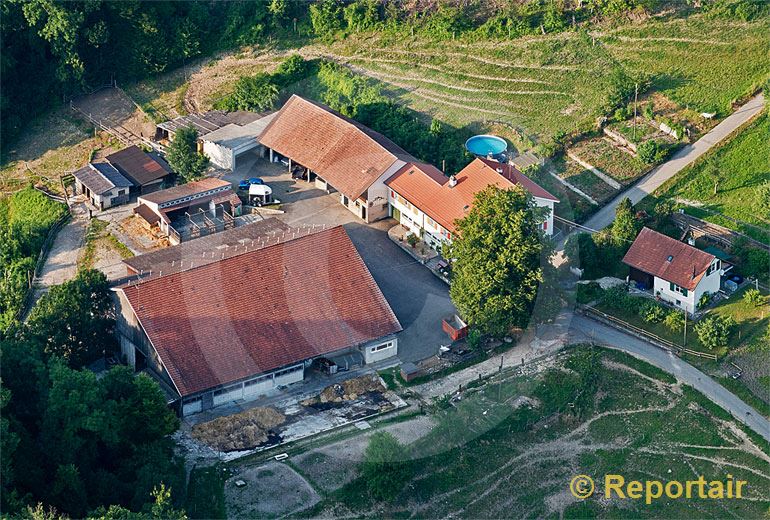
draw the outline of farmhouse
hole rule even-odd
[[[162,189],[164,185],[171,182],[171,173],[163,161],[150,155],[135,145],[106,156],[106,160],[133,184],[130,191],[139,194],[145,194]]]
[[[129,199],[129,191],[132,183],[110,164],[106,163],[89,163],[84,167],[74,172],[75,184],[75,192],[86,196],[90,203],[100,210],[127,203]]]
[[[270,243],[218,261],[115,288],[119,308],[117,330],[124,360],[137,369],[145,369],[175,390],[180,406],[180,413],[186,415],[237,400],[252,400],[279,387],[304,380],[306,369],[319,357],[350,353],[371,363],[396,355],[400,324],[343,228],[337,227],[293,236],[287,232]]]
[[[203,152],[215,166],[229,170],[235,170],[237,166],[237,159],[244,154],[254,151],[261,156],[265,156],[265,149],[260,144],[258,137],[277,113],[273,113],[255,120],[245,125],[231,123],[200,137]]]
[[[550,236],[553,231],[553,208],[558,199],[520,172],[515,167],[492,160],[477,158],[453,177],[448,177],[432,165],[417,163],[407,163],[385,182],[388,187],[391,216],[434,248],[452,240],[456,220],[462,219],[471,210],[475,193],[492,185],[505,189],[518,185],[527,190],[533,197],[537,206],[549,208],[549,215],[543,223],[543,231]]]
[[[713,294],[719,291],[721,276],[723,272],[721,261],[713,255],[645,227],[641,231],[624,257],[622,261],[630,267],[630,279],[643,289],[652,290],[656,297],[679,307],[691,314],[695,312],[700,298],[705,294]]]
[[[134,211],[150,225],[158,225],[161,231],[167,234],[172,244],[177,244],[184,240],[234,227],[234,217],[241,214],[242,203],[229,182],[211,177],[140,196],[137,200],[138,204]]]
[[[301,177],[323,190],[339,192],[340,202],[364,221],[371,222],[388,217],[388,191],[384,182],[407,163],[415,161],[413,157],[384,136],[322,105],[294,95],[285,104],[259,137],[259,141],[268,149],[271,161],[278,159],[277,154],[286,159],[290,170],[299,172]]]

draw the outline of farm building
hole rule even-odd
[[[407,163],[417,160],[384,136],[320,104],[293,95],[280,110],[258,139],[269,150],[270,160],[277,160],[279,155],[286,159],[290,170],[301,172],[301,177],[323,190],[339,192],[340,202],[364,221],[371,222],[388,217],[388,191],[384,182]]]
[[[215,110],[202,113],[183,115],[168,121],[163,122],[156,125],[156,131],[155,140],[162,143],[167,143],[173,140],[176,132],[179,128],[192,127],[197,131],[199,136],[207,134],[225,126],[231,124],[242,126],[250,123],[260,118],[260,114],[246,111],[239,111],[227,112],[218,110]]]
[[[117,330],[124,360],[138,370],[145,369],[172,388],[178,398],[180,414],[186,415],[235,401],[253,400],[280,387],[304,380],[306,369],[319,357],[349,354],[362,357],[367,364],[396,355],[400,324],[343,228],[339,226],[329,229],[277,236],[272,241],[234,256],[115,288],[118,305]]]
[[[126,259],[123,261],[127,268],[127,276],[135,276],[168,275],[189,268],[200,266],[234,256],[245,252],[247,248],[254,248],[276,235],[291,231],[290,227],[279,219],[272,217],[266,219],[229,229],[222,232],[205,236],[176,245]]]
[[[167,234],[172,244],[177,244],[184,240],[234,227],[233,218],[241,214],[242,203],[229,182],[215,178],[206,178],[144,195],[137,199],[138,205],[133,211],[151,225],[158,225],[163,233]]]
[[[549,215],[543,223],[543,231],[550,236],[553,231],[553,209],[558,199],[512,166],[492,160],[477,158],[453,177],[448,177],[432,165],[417,163],[408,163],[385,182],[388,187],[391,216],[436,250],[442,243],[451,242],[455,229],[455,221],[463,218],[470,211],[476,193],[492,185],[505,189],[518,185],[527,190],[533,197],[537,206],[549,208]]]
[[[265,156],[265,150],[257,138],[264,130],[271,120],[275,117],[276,112],[255,120],[245,125],[231,123],[200,137],[203,146],[202,151],[211,161],[217,167],[229,170],[236,170],[238,157],[249,152],[254,152],[261,156]]]
[[[171,183],[171,172],[163,160],[151,155],[134,145],[107,156],[106,160],[133,184],[131,192],[139,194],[146,194],[163,188],[164,184]]]
[[[75,188],[75,193],[85,195],[93,206],[100,210],[127,203],[129,199],[129,193],[132,183],[110,164],[106,163],[89,163],[84,167],[74,172]]]
[[[685,310],[691,314],[695,312],[700,298],[705,294],[714,294],[720,290],[723,268],[720,260],[711,254],[645,227],[641,231],[624,257],[622,262],[630,267],[629,279],[637,284],[639,288],[652,291],[656,297]]]

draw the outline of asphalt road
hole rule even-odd
[[[624,351],[636,357],[644,360],[673,375],[678,379],[690,385],[705,395],[711,400],[729,412],[738,420],[770,442],[770,421],[701,371],[671,353],[630,335],[581,315],[574,314],[571,324],[570,333],[573,341],[578,341],[582,338],[606,346]]]
[[[666,181],[704,154],[758,114],[764,107],[764,98],[761,92],[738,109],[692,145],[687,145],[674,155],[670,160],[655,168],[632,186],[621,193],[584,223],[586,227],[596,230],[600,230],[611,224],[615,216],[615,209],[622,199],[628,197],[634,205],[653,192]]]

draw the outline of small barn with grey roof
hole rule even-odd
[[[129,199],[129,193],[132,183],[114,167],[107,163],[91,163],[73,173],[75,180],[75,193],[85,195],[93,206],[101,210],[127,203]]]

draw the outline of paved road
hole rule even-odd
[[[738,420],[770,442],[770,421],[744,402],[708,376],[673,354],[630,335],[581,315],[575,315],[570,327],[571,339],[576,342],[583,339],[621,350],[644,360],[673,375],[678,379],[692,386],[720,406],[728,411]]]
[[[28,313],[40,297],[44,294],[54,285],[58,285],[75,277],[77,273],[77,263],[88,225],[87,211],[83,203],[72,206],[72,218],[58,233],[55,238],[39,276],[34,282],[34,292],[33,301],[29,308]]]
[[[673,158],[652,170],[635,184],[620,194],[583,224],[590,229],[600,230],[611,224],[614,219],[616,207],[620,201],[627,197],[635,204],[654,191],[665,182],[723,140],[734,131],[758,114],[764,108],[764,97],[761,93],[754,97],[697,141],[691,145],[687,145],[674,155]]]

